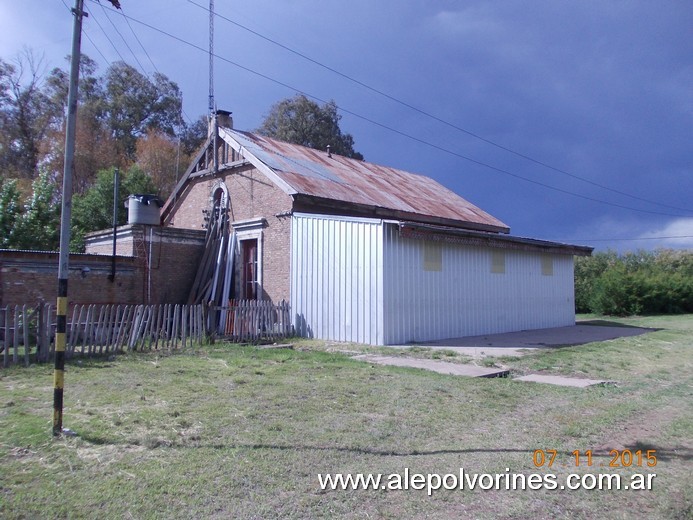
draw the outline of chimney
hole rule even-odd
[[[224,128],[233,129],[233,120],[231,116],[232,112],[223,110],[217,110],[216,113],[217,121],[217,125]]]

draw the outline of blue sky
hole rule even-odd
[[[321,0],[253,1],[215,0],[217,13],[239,25],[217,17],[215,32],[215,95],[217,107],[233,111],[236,129],[256,129],[272,104],[299,91],[322,100],[334,99],[344,110],[341,127],[355,137],[355,147],[370,161],[430,176],[510,225],[512,234],[623,250],[662,247],[693,248],[693,37],[693,3],[687,0],[658,3],[639,1],[479,1],[395,0],[337,2]],[[109,9],[111,3],[88,0],[83,51],[105,68],[121,58],[150,74],[158,69],[180,85],[184,95],[184,111],[191,120],[206,112],[208,97],[208,59],[206,53],[147,26],[151,26],[206,50],[208,43],[208,0],[120,0],[130,23]],[[63,66],[70,47],[73,0],[0,0],[0,57],[10,61],[26,46],[43,55],[46,67]],[[249,32],[243,26],[371,87],[366,88]],[[376,93],[373,89],[414,107],[419,111]],[[228,62],[233,62],[274,80],[255,74]]]

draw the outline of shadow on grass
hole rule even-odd
[[[591,319],[589,320],[582,320],[576,321],[576,325],[598,326],[603,327],[625,328],[632,329],[639,329],[648,332],[652,332],[656,331],[663,330],[662,328],[652,328],[626,324],[615,321],[611,321],[603,319]]]
[[[521,453],[534,454],[537,450],[531,449],[509,448],[478,448],[404,451],[358,447],[282,445],[254,443],[204,444],[193,441],[189,443],[149,442],[137,442],[117,441],[101,436],[80,435],[80,439],[95,445],[131,446],[143,446],[153,449],[159,447],[164,447],[190,449],[211,449],[222,450],[233,449],[293,451],[319,451],[346,452],[361,455],[371,455],[389,457],[429,456],[477,453]],[[680,459],[686,461],[693,460],[693,450],[685,447],[676,447],[670,448],[637,443],[627,448],[631,450],[635,461],[636,451],[641,449],[644,454],[647,450],[656,450],[657,461],[668,461],[674,459]],[[594,458],[613,459],[613,454],[608,450],[595,450],[592,454]],[[557,451],[556,456],[574,458],[574,451]]]

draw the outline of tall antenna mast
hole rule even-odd
[[[214,74],[213,70],[214,64],[214,0],[210,0],[209,3],[209,107],[208,105],[210,118],[213,117],[215,111],[214,92]]]

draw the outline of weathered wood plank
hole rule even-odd
[[[81,355],[83,356],[85,355],[85,351],[88,352],[87,348],[91,341],[90,337],[91,333],[91,323],[93,312],[94,312],[93,305],[88,305],[84,325],[83,339],[82,344],[82,348]]]
[[[6,306],[4,310],[4,357],[3,364],[5,367],[9,366],[9,362],[10,340],[10,307]]]
[[[175,304],[173,311],[172,329],[171,340],[171,344],[169,348],[176,348],[177,343],[178,331],[178,325],[180,317],[180,306]]]
[[[30,362],[30,325],[29,325],[31,313],[26,304],[22,308],[23,319],[22,324],[23,332],[24,358],[25,366],[29,366]]]
[[[20,332],[19,329],[19,314],[20,316],[19,306],[15,306],[14,310],[13,325],[13,363],[16,364],[18,363],[18,349]]]
[[[83,318],[84,306],[80,305],[76,305],[73,309],[72,319],[70,325],[70,329],[69,338],[67,342],[66,349],[66,357],[72,357],[74,350],[75,344],[78,340],[78,334],[79,324]]]
[[[44,323],[46,319],[45,312],[46,305],[40,302],[36,310],[37,321],[36,324],[36,359],[37,363],[43,361],[43,357],[45,354],[44,348],[45,348],[44,336],[45,330],[45,323]]]

